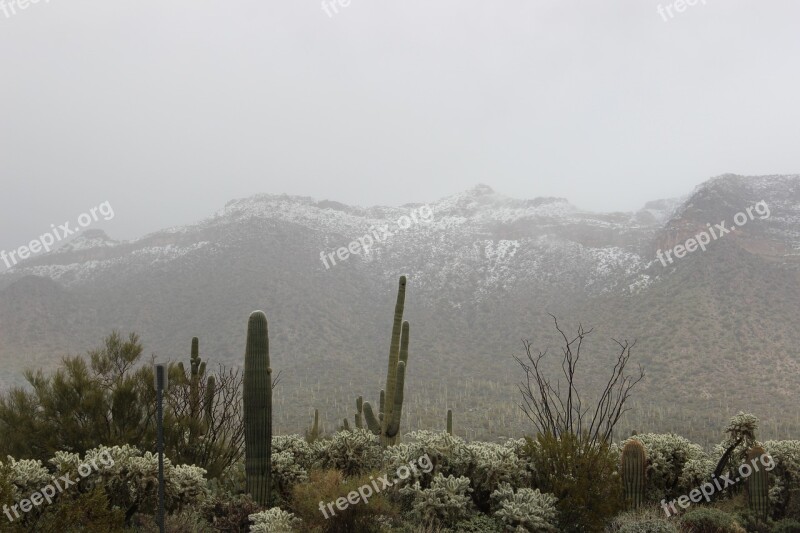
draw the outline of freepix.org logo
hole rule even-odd
[[[34,239],[27,244],[8,252],[4,250],[0,251],[0,257],[8,269],[21,261],[41,252],[49,252],[54,245],[69,236],[75,234],[84,228],[99,220],[99,215],[103,216],[103,220],[108,221],[114,218],[114,210],[107,200],[99,205],[91,208],[88,212],[80,214],[77,220],[78,226],[71,227],[69,220],[60,225],[51,224],[51,231],[45,233]]]

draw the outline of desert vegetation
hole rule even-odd
[[[355,390],[336,430],[324,431],[317,413],[307,421],[305,434],[274,434],[273,424],[283,384],[270,356],[267,315],[259,311],[250,314],[242,368],[213,367],[201,357],[199,338],[192,338],[189,359],[168,364],[169,386],[164,402],[165,480],[165,530],[172,532],[511,532],[800,532],[800,440],[759,440],[759,419],[748,413],[734,414],[715,446],[702,446],[676,434],[621,432],[646,369],[636,367],[635,342],[614,341],[607,375],[587,382],[581,379],[582,348],[592,341],[591,330],[580,327],[571,335],[552,317],[554,327],[563,341],[560,354],[540,351],[529,341],[519,357],[518,394],[505,400],[527,422],[527,430],[489,443],[461,436],[457,404],[440,405],[438,422],[425,429],[405,429],[406,379],[413,379],[414,355],[410,323],[404,320],[406,277],[401,277],[395,307],[384,388],[367,397]],[[70,531],[109,532],[157,531],[158,470],[152,360],[147,362],[139,336],[114,332],[85,357],[66,357],[56,373],[27,372],[28,385],[5,392],[0,398],[0,531]],[[698,489],[724,478],[737,480],[707,495]],[[751,473],[742,477],[742,466],[750,464]],[[498,413],[487,410],[485,417],[498,418]]]

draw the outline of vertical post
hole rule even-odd
[[[155,377],[155,386],[157,394],[157,442],[158,464],[158,500],[157,521],[160,533],[165,533],[165,505],[164,482],[164,463],[163,459],[164,447],[163,422],[163,394],[168,386],[168,378],[167,369],[165,364],[156,364],[154,373]]]

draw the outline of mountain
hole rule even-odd
[[[523,376],[512,355],[522,355],[525,337],[557,359],[560,349],[550,312],[569,333],[580,323],[594,329],[585,347],[583,378],[591,390],[600,386],[617,351],[614,339],[636,340],[632,361],[641,363],[647,375],[620,429],[675,431],[701,442],[717,441],[728,418],[742,408],[761,417],[764,436],[784,437],[800,428],[796,399],[800,377],[800,332],[794,323],[800,309],[800,176],[723,176],[709,180],[681,199],[651,201],[634,213],[590,213],[561,198],[511,199],[483,185],[430,204],[364,208],[288,195],[260,195],[228,202],[222,210],[196,224],[163,230],[133,241],[114,241],[101,231],[87,231],[52,253],[37,256],[0,275],[0,361],[4,388],[20,381],[23,368],[54,368],[62,356],[92,349],[113,329],[137,332],[158,360],[186,360],[192,335],[200,337],[201,355],[213,363],[241,365],[247,317],[253,309],[263,309],[269,318],[272,361],[283,380],[276,391],[277,431],[302,431],[317,406],[331,430],[345,417],[352,419],[356,395],[374,402],[384,380],[397,278],[408,274],[406,316],[412,326],[404,428],[441,428],[448,407],[453,407],[456,431],[472,439],[522,434],[531,427],[519,410],[516,385]],[[717,238],[678,259],[671,248],[712,229]],[[739,227],[732,220],[741,211],[747,220]],[[668,249],[672,262],[658,258]],[[715,229],[724,220],[729,233]]]

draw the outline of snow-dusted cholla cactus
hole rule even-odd
[[[436,473],[442,473],[443,475],[468,476],[472,470],[473,460],[473,453],[462,438],[450,435],[445,432],[435,432],[424,430],[407,433],[404,438],[404,443],[386,449],[384,454],[385,467],[390,473],[400,466],[425,455],[429,457],[434,466],[434,470],[421,478],[422,486],[426,488]]]
[[[376,468],[380,467],[382,457],[379,438],[366,429],[354,429],[350,431],[342,431],[335,434],[328,440],[313,442],[313,447],[316,457],[316,466],[327,469],[338,469],[347,477],[362,474]]]
[[[785,509],[792,499],[800,498],[800,458],[800,440],[771,440],[764,443],[764,448],[770,456],[775,466],[771,471],[770,503],[772,507],[781,510]]]
[[[33,492],[39,490],[50,482],[52,476],[39,460],[16,460],[9,456],[5,462],[0,462],[0,470],[5,471],[8,478],[12,485],[14,500],[18,500],[29,495]]]
[[[284,511],[277,507],[274,507],[269,510],[250,515],[248,518],[253,524],[250,529],[250,533],[290,533],[298,529],[302,521],[292,513]]]
[[[511,444],[507,443],[503,444],[479,442],[472,442],[467,445],[467,449],[471,452],[473,459],[473,465],[469,476],[471,480],[479,507],[488,500],[490,494],[502,483],[508,483],[514,486],[524,486],[529,485],[531,478],[527,466],[518,454],[515,448],[515,444],[512,440]]]
[[[503,483],[491,494],[492,506],[495,510],[494,515],[505,523],[509,531],[515,531],[535,533],[554,532],[558,531],[557,526],[558,512],[556,508],[557,499],[553,494],[542,493],[537,489],[521,488],[515,492],[511,485],[507,483]]]
[[[472,491],[469,478],[463,477],[444,476],[437,474],[433,479],[429,488],[422,488],[419,482],[400,488],[400,493],[412,498],[411,506],[413,515],[424,524],[434,526],[451,526],[461,520],[469,517],[473,509],[473,502],[469,495]]]

